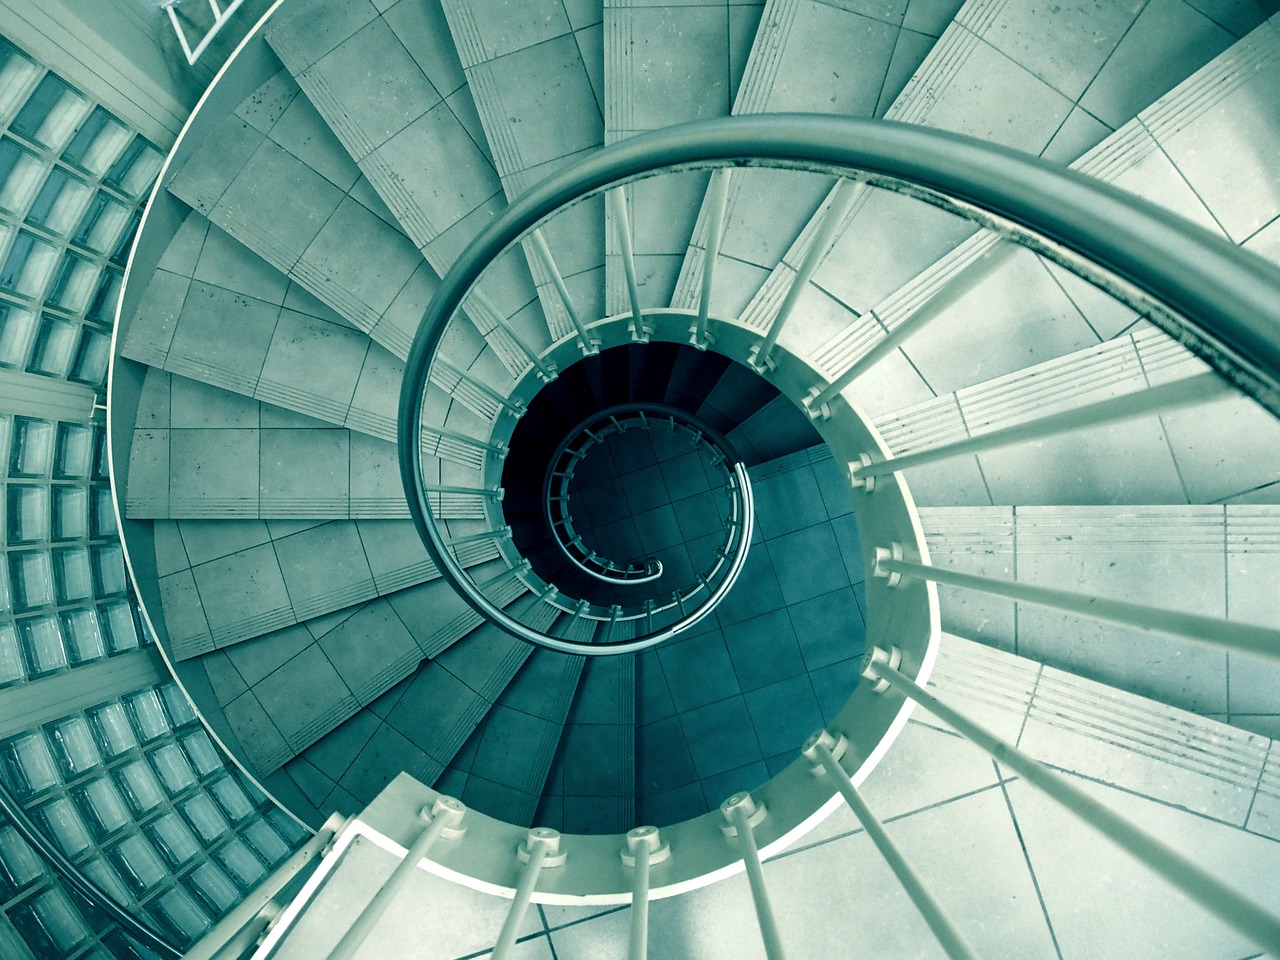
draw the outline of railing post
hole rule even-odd
[[[1116,813],[1069,781],[1066,777],[1016,749],[950,707],[890,665],[891,654],[874,647],[864,656],[862,676],[883,682],[939,718],[1083,822],[1098,831],[1229,926],[1270,953],[1280,955],[1280,919],[1202,869],[1196,863]]]
[[[496,328],[502,330],[525,355],[534,368],[539,378],[548,383],[556,379],[557,373],[555,366],[542,359],[514,328],[506,317],[489,299],[481,290],[472,290],[467,298],[471,305]],[[468,313],[470,308],[465,308]]]
[[[661,840],[658,828],[651,826],[643,826],[632,829],[626,836],[626,847],[619,851],[623,864],[633,870],[632,907],[628,960],[646,960],[648,953],[648,914],[651,865],[665,861],[670,857],[670,846]]]
[[[648,343],[652,332],[652,325],[646,322],[640,305],[630,224],[624,187],[618,187],[607,191],[607,202],[613,221],[623,262],[625,277],[632,314],[631,331],[633,342]]]
[[[721,811],[727,823],[720,828],[727,838],[736,838],[743,858],[767,960],[785,960],[785,954],[769,900],[761,862],[753,831],[767,816],[767,808],[755,802],[749,793],[743,792],[729,797],[721,806]]]
[[[508,960],[542,869],[560,866],[565,863],[568,854],[559,850],[560,832],[549,828],[533,828],[528,833],[526,841],[517,848],[516,856],[523,865],[513,901],[491,955],[491,960]]]
[[[1106,424],[1179,407],[1215,400],[1235,393],[1234,387],[1214,373],[1204,373],[1009,426],[928,449],[880,461],[865,462],[853,468],[854,481],[889,474],[955,457],[1037,440],[1089,427]]]
[[[926,888],[920,878],[888,835],[880,821],[868,807],[839,761],[847,749],[848,741],[842,734],[838,739],[824,730],[811,736],[801,752],[813,763],[812,771],[816,776],[826,775],[830,777],[856,817],[889,866],[951,960],[977,960],[977,955]]]
[[[690,342],[696,349],[705,350],[713,340],[708,332],[707,327],[714,280],[714,271],[723,237],[728,195],[730,168],[719,168],[712,173],[708,196],[708,232],[704,253],[698,315],[690,330]]]
[[[419,815],[425,826],[387,880],[377,892],[330,954],[327,960],[349,960],[365,941],[396,897],[407,884],[422,860],[439,839],[458,839],[465,834],[467,827],[460,825],[467,808],[459,801],[451,797],[441,796],[436,798],[431,808],[422,808]]]
[[[885,580],[888,587],[896,587],[906,578],[916,578],[1064,611],[1090,619],[1105,621],[1139,629],[1175,635],[1224,649],[1280,659],[1280,630],[1074,592],[1022,582],[1001,580],[907,560],[901,544],[893,543],[874,550],[873,577]]]
[[[548,273],[566,314],[578,337],[580,348],[584,355],[593,355],[599,352],[600,342],[598,338],[592,338],[586,329],[574,305],[566,284],[541,229],[535,229],[529,235],[528,239]]]
[[[828,208],[816,230],[800,265],[764,339],[751,350],[748,362],[757,372],[763,372],[774,365],[771,354],[783,329],[805,288],[827,255],[838,228],[865,188],[864,182],[841,179],[836,187]]]

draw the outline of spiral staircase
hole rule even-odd
[[[190,119],[149,200],[120,300],[107,420],[119,530],[143,617],[196,713],[171,686],[161,700],[187,752],[197,713],[216,743],[193,791],[239,791],[248,811],[226,833],[199,830],[194,793],[139,813],[128,842],[175,866],[146,882],[106,824],[96,883],[181,950],[252,949],[271,896],[286,904],[345,817],[358,823],[281,918],[260,956],[327,956],[417,835],[416,811],[451,796],[466,805],[467,836],[443,831],[437,869],[396,880],[410,888],[356,956],[474,957],[488,953],[536,846],[529,826],[564,831],[569,860],[528,881],[538,911],[507,923],[515,956],[621,956],[630,915],[620,833],[651,823],[669,839],[670,861],[654,861],[651,956],[762,956],[739,838],[758,829],[768,884],[790,955],[965,956],[921,916],[801,745],[818,728],[847,733],[854,780],[979,956],[1262,956],[1247,938],[1046,803],[1016,765],[989,757],[933,714],[886,697],[863,653],[900,647],[905,674],[1273,911],[1279,798],[1271,742],[1280,708],[1274,660],[1091,613],[1113,600],[1275,631],[1279,427],[1263,405],[1223,385],[1157,316],[1072,274],[1050,255],[878,179],[864,187],[813,165],[688,166],[586,196],[503,248],[440,323],[423,325],[473,240],[540,182],[609,146],[692,121],[788,112],[890,120],[968,135],[1053,161],[1152,202],[1260,256],[1280,263],[1280,14],[1254,0],[1114,0],[1046,5],[1035,0],[720,3],[283,0],[248,36]],[[13,923],[33,956],[163,956],[163,945],[103,934],[65,950],[36,920]],[[948,573],[1082,596],[1078,610],[946,578]],[[16,746],[5,784],[31,809],[50,795]],[[875,464],[956,444],[960,455],[878,473]],[[755,795],[764,822],[737,820],[724,799]],[[175,862],[162,838],[177,830],[204,852]],[[1030,442],[968,449],[968,441],[1023,428]]]

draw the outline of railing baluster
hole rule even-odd
[[[889,586],[897,586],[903,577],[911,577],[1057,609],[1085,617],[1145,630],[1176,635],[1226,649],[1280,659],[1280,630],[1188,613],[1020,582],[995,579],[904,559],[901,544],[877,548],[873,575],[886,580]]]
[[[1234,388],[1215,373],[1205,373],[1010,426],[917,452],[853,466],[853,478],[855,482],[941,461],[950,458],[1032,441],[1093,426],[1106,424],[1178,407],[1207,402],[1236,393]]]
[[[730,177],[730,168],[721,168],[712,172],[708,195],[709,199],[708,230],[703,262],[698,316],[690,329],[690,341],[693,346],[703,351],[712,343],[707,327],[714,281],[714,272],[723,237]]]
[[[812,240],[764,339],[752,349],[748,362],[759,373],[772,365],[771,355],[782,330],[792,313],[800,297],[826,256],[841,223],[865,188],[865,184],[860,181],[841,180],[835,189],[834,195],[822,220],[816,229]]]
[[[785,954],[769,900],[758,850],[752,830],[767,817],[765,806],[756,804],[750,794],[745,792],[733,795],[720,806],[727,823],[720,828],[728,838],[736,837],[744,862],[767,960],[785,960]]]
[[[813,773],[830,777],[924,919],[943,949],[952,960],[978,960],[977,955],[923,884],[920,878],[888,835],[880,821],[868,807],[839,762],[848,745],[844,735],[837,738],[824,730],[810,737],[803,749],[804,755],[814,764]]]
[[[426,825],[388,879],[376,893],[330,954],[327,960],[349,960],[364,942],[399,893],[407,884],[421,861],[440,838],[457,839],[465,834],[466,828],[460,825],[467,808],[459,801],[451,797],[439,796],[430,809],[424,807],[420,814]]]
[[[606,197],[616,233],[623,262],[625,276],[632,313],[631,331],[633,342],[648,343],[653,329],[644,319],[639,298],[630,223],[624,186],[608,190]]]
[[[560,833],[550,828],[534,828],[529,831],[525,843],[517,847],[516,856],[524,865],[520,875],[513,901],[491,955],[491,960],[507,960],[511,953],[540,874],[543,869],[561,866],[566,862],[567,854],[559,850]]]
[[[889,664],[892,654],[874,647],[864,658],[863,677],[878,680],[919,704],[1067,810],[1125,850],[1212,914],[1268,952],[1280,955],[1280,919],[1199,867],[1196,863],[1119,815],[1056,772],[1023,753],[948,706]]]
[[[444,372],[453,377],[465,382],[497,404],[509,414],[518,419],[526,412],[526,407],[522,404],[511,400],[487,384],[471,376],[460,368],[441,357],[436,357],[433,367],[438,365]]]
[[[591,337],[582,322],[573,302],[562,275],[541,229],[535,229],[529,235],[528,239],[548,273],[563,307],[577,335],[580,348],[585,355],[592,355],[599,352],[600,340]]]
[[[661,840],[658,828],[651,826],[643,826],[632,829],[626,836],[627,846],[620,851],[623,865],[633,870],[632,907],[628,960],[644,960],[648,955],[648,915],[651,865],[665,861],[670,855],[670,846]]]

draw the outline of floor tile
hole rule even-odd
[[[723,635],[717,631],[691,638],[663,644],[656,649],[676,710],[683,712],[740,693]]]
[[[737,623],[725,631],[726,643],[741,690],[745,692],[767,686],[781,679],[804,674],[806,669],[792,624],[784,608]]]
[[[768,756],[791,751],[797,754],[809,735],[823,726],[824,719],[808,676],[801,675],[774,683],[760,689],[744,693],[744,698],[752,720],[761,751]]]
[[[736,696],[681,714],[679,718],[694,766],[700,778],[706,778],[763,759],[743,696]]]
[[[833,590],[848,583],[844,562],[831,527],[823,523],[766,542],[765,547],[771,557],[783,598],[788,603],[796,603]]]
[[[636,776],[637,794],[641,797],[653,797],[685,785],[694,784],[697,778],[679,720],[673,717],[668,719],[638,727],[636,731]],[[702,792],[696,791],[700,801]]]
[[[865,648],[866,632],[862,612],[850,585],[787,607],[787,612],[791,620],[804,662],[810,671],[853,657],[861,656]]]

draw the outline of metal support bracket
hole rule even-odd
[[[879,675],[877,666],[883,664],[896,671],[900,668],[902,657],[901,651],[898,647],[894,646],[887,651],[879,647],[873,647],[865,653],[862,661],[860,674],[862,678],[873,681],[872,692],[877,693],[882,693],[889,688],[890,682]]]

